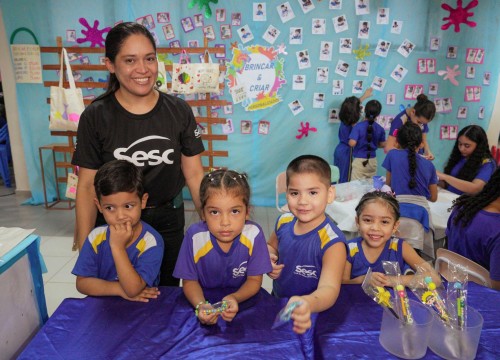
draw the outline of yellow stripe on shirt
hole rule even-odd
[[[108,226],[103,226],[93,229],[88,237],[88,241],[89,241],[95,253],[97,254],[98,252],[97,247],[104,241],[106,241],[106,234]]]
[[[356,254],[360,251],[359,250],[356,242],[350,242],[352,243],[348,243],[350,257],[352,258]]]

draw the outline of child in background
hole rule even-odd
[[[365,120],[356,124],[353,128],[349,136],[349,146],[353,148],[353,155],[351,180],[367,178],[372,178],[377,173],[377,161],[375,151],[378,147],[384,147],[385,143],[385,131],[375,120],[380,113],[382,108],[381,104],[376,100],[370,100],[365,107]]]
[[[263,231],[259,225],[249,220],[250,188],[245,174],[230,170],[217,170],[205,175],[200,185],[200,197],[203,221],[191,225],[186,233],[174,272],[174,276],[183,279],[183,293],[196,310],[197,317],[202,324],[214,325],[217,321],[220,313],[206,314],[203,310],[213,309],[206,300],[203,288],[221,288],[228,289],[228,294],[221,300],[226,300],[228,307],[220,314],[225,321],[232,321],[239,309],[238,304],[257,294],[262,284],[262,274],[268,273],[272,268]]]
[[[339,118],[341,121],[338,134],[339,139],[339,143],[335,149],[333,159],[333,164],[339,168],[340,175],[338,183],[342,183],[350,181],[351,174],[352,152],[352,148],[348,145],[349,138],[353,125],[357,123],[361,114],[361,104],[364,100],[372,95],[373,90],[370,86],[359,99],[354,96],[346,98],[342,104],[339,113]]]
[[[98,209],[103,215],[108,225],[98,227],[91,231],[83,245],[72,273],[77,276],[76,287],[80,293],[92,296],[120,296],[128,300],[135,301],[147,302],[152,298],[157,298],[159,291],[155,286],[159,283],[159,275],[163,252],[163,238],[151,226],[140,220],[141,210],[145,208],[149,194],[144,193],[142,172],[134,165],[125,160],[114,160],[105,164],[97,171],[94,181],[96,197],[94,201]]]
[[[453,210],[449,219],[446,231],[448,242],[448,249],[470,259],[484,267],[490,272],[490,280],[494,289],[500,290],[500,177],[500,168],[498,168],[483,189],[477,195],[470,195],[464,194],[454,201]]]
[[[360,236],[347,242],[347,261],[345,265],[342,281],[343,284],[362,284],[369,267],[372,271],[372,284],[376,286],[394,286],[390,276],[385,274],[382,263],[386,261],[398,262],[402,274],[411,268],[415,271],[418,264],[431,271],[430,265],[425,262],[408,243],[394,236],[399,226],[399,204],[396,198],[391,194],[376,190],[365,194],[361,199],[356,209],[356,221]],[[401,275],[401,284],[407,286],[414,276],[412,275]],[[433,277],[440,284],[439,277],[433,273]]]
[[[273,265],[273,271],[268,274],[273,280],[273,294],[279,297],[290,297],[288,304],[298,301],[302,304],[295,308],[292,313],[293,329],[296,333],[304,333],[311,325],[311,313],[321,312],[331,307],[335,302],[339,294],[342,275],[346,256],[343,233],[339,230],[331,218],[325,215],[326,206],[334,200],[335,190],[330,182],[331,172],[329,164],[321,158],[313,155],[303,155],[291,161],[286,170],[287,188],[287,202],[291,213],[281,215],[276,222],[275,230],[268,240],[268,247]]]
[[[397,195],[413,195],[422,196],[432,202],[436,202],[438,193],[437,188],[437,177],[435,168],[431,161],[426,159],[418,154],[418,151],[422,145],[422,132],[419,126],[411,122],[407,122],[399,130],[397,134],[397,139],[400,149],[393,149],[389,151],[382,165],[387,171],[386,176],[386,184],[390,186]]]
[[[469,125],[462,129],[459,133],[453,149],[443,173],[438,171],[437,174],[441,186],[454,193],[459,194],[465,193],[474,194],[481,191],[490,178],[496,168],[495,162],[490,152],[487,136],[484,130],[479,125]]]
[[[434,160],[434,156],[431,151],[427,139],[427,134],[429,129],[427,124],[433,120],[436,112],[436,107],[433,101],[429,100],[426,95],[422,94],[417,96],[417,103],[412,108],[408,108],[404,110],[396,116],[391,124],[388,138],[384,149],[385,153],[397,146],[396,141],[397,132],[402,125],[406,123],[409,119],[414,123],[421,127],[423,134],[423,156],[430,160]]]

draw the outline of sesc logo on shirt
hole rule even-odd
[[[317,272],[317,271],[314,265],[297,265],[295,269],[294,274],[297,275],[307,278],[311,278],[318,279]]]
[[[113,154],[116,159],[121,160],[126,160],[139,167],[146,166],[144,165],[155,166],[160,164],[163,162],[169,165],[173,164],[173,160],[168,157],[174,153],[174,149],[168,149],[160,153],[160,149],[153,149],[147,152],[140,149],[133,151],[133,148],[137,145],[152,140],[165,140],[170,141],[169,138],[153,135],[151,135],[137,140],[128,147],[126,148],[118,148],[114,150]],[[143,144],[140,148],[144,148]]]
[[[245,261],[241,263],[238,268],[233,268],[232,272],[233,274],[233,278],[243,277],[246,275],[247,267],[247,261]]]

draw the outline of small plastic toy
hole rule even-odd
[[[203,310],[204,314],[207,315],[218,313],[220,313],[226,310],[228,306],[226,299],[221,301],[210,305],[213,307],[210,309]]]
[[[282,309],[280,311],[277,315],[273,324],[272,329],[274,329],[288,322],[291,318],[292,313],[294,309],[302,304],[302,302],[301,301],[297,301],[289,304]]]
[[[396,286],[397,297],[398,296],[400,300],[401,310],[405,324],[409,324],[413,323],[413,318],[410,310],[409,301],[403,285],[400,284]]]

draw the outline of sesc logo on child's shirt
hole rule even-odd
[[[307,278],[313,278],[318,279],[317,272],[317,271],[314,265],[297,265],[295,269],[294,274]]]
[[[233,278],[243,277],[246,275],[247,267],[247,261],[245,261],[241,263],[238,268],[233,268],[232,272],[233,274]]]

